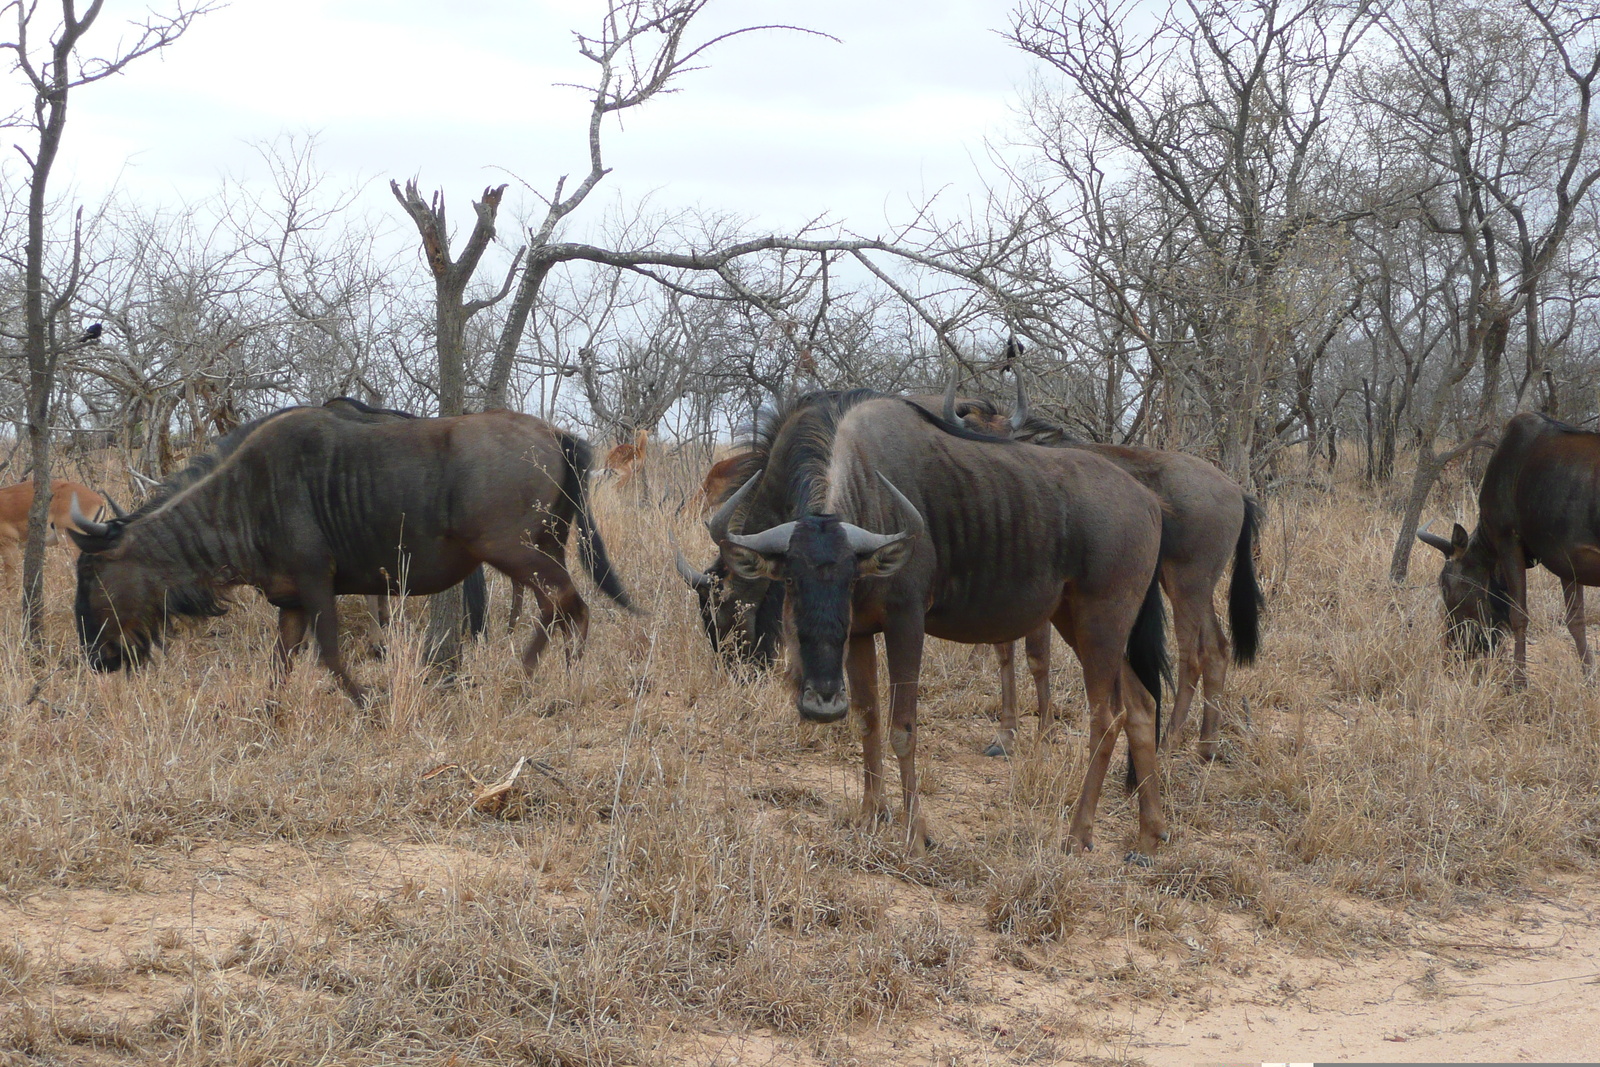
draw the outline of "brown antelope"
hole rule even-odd
[[[28,517],[34,498],[34,487],[31,480],[0,488],[0,566],[9,582],[16,570],[21,548],[26,536]],[[50,546],[58,541],[58,529],[78,529],[71,516],[72,497],[77,497],[80,510],[97,519],[108,514],[106,500],[101,494],[78,483],[62,479],[51,481],[51,499],[45,541]]]

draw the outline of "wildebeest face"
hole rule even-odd
[[[142,568],[108,568],[107,564],[116,551],[105,539],[68,531],[82,550],[78,560],[77,586],[74,605],[75,623],[88,661],[95,671],[115,671],[135,665],[147,655],[152,641],[152,630],[146,603],[161,603],[163,594],[160,584]]]
[[[1446,638],[1449,645],[1469,655],[1481,655],[1493,651],[1509,623],[1509,600],[1497,573],[1493,558],[1487,552],[1476,550],[1468,533],[1460,524],[1454,524],[1450,540],[1425,532],[1419,533],[1419,539],[1440,551],[1446,558],[1438,579],[1446,617]]]
[[[783,584],[764,578],[748,580],[730,572],[727,563],[720,557],[705,571],[698,571],[679,552],[676,569],[696,595],[703,627],[713,647],[731,667],[767,668],[776,658],[781,637],[785,590]]]
[[[730,534],[723,546],[723,556],[733,574],[749,582],[764,579],[782,582],[786,593],[785,622],[795,653],[791,667],[800,716],[815,722],[835,722],[846,716],[848,706],[843,667],[845,647],[850,628],[854,584],[858,578],[891,576],[909,560],[912,550],[906,534],[878,535],[841,521],[835,516],[810,516],[746,537]]]

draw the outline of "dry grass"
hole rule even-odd
[[[1241,935],[1315,952],[1350,953],[1407,940],[1409,914],[1436,920],[1501,899],[1550,872],[1591,869],[1600,839],[1600,705],[1565,641],[1554,580],[1537,578],[1532,685],[1510,692],[1502,663],[1467,669],[1441,650],[1431,560],[1420,556],[1406,588],[1385,582],[1392,518],[1352,486],[1330,494],[1269,501],[1262,568],[1271,599],[1261,666],[1236,672],[1224,763],[1203,766],[1187,750],[1164,768],[1175,841],[1149,870],[1116,860],[1134,827],[1132,805],[1115,790],[1102,805],[1101,852],[1072,859],[1063,849],[1064,822],[1083,766],[1078,734],[1046,746],[1026,740],[1012,762],[981,758],[998,692],[989,651],[931,643],[924,678],[923,780],[936,847],[923,862],[907,861],[892,829],[856,826],[860,760],[850,733],[800,725],[777,681],[738,684],[714,667],[687,594],[675,583],[665,527],[688,546],[704,541],[689,521],[601,494],[603,530],[647,618],[598,609],[588,657],[571,673],[556,652],[530,682],[521,677],[497,588],[494,634],[470,651],[461,686],[440,689],[419,665],[415,620],[400,619],[387,657],[358,664],[389,695],[370,719],[359,715],[309,660],[274,694],[267,685],[273,614],[250,593],[230,615],[175,637],[156,663],[136,676],[92,677],[71,648],[67,560],[51,563],[51,651],[35,663],[22,649],[16,618],[0,621],[0,912],[19,932],[0,946],[0,1062],[604,1064],[731,1061],[716,1041],[761,1041],[766,1058],[841,1063],[926,1019],[950,1025],[919,1054],[938,1063],[1121,1056],[1093,1026],[1039,1015],[1020,1029],[984,1021],[995,981],[1078,982],[1084,1007],[1162,999],[1224,980],[1242,966]],[[523,756],[535,757],[503,819],[473,813],[465,776],[422,774],[449,761],[493,782]],[[1057,698],[1070,723],[1082,720],[1075,667],[1058,648]]]

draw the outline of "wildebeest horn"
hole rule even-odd
[[[1010,420],[1010,426],[1013,432],[1018,432],[1025,426],[1030,417],[1030,411],[1026,395],[1020,367],[1013,365],[1012,372],[1015,378],[1016,392],[1016,402]]]
[[[728,537],[728,528],[737,507],[761,476],[762,472],[758,471],[747,480],[735,493],[730,496],[706,522],[706,527],[713,541],[719,544]]]
[[[675,539],[669,533],[669,540],[672,544],[675,552],[675,564],[676,570],[690,588],[697,590],[710,583],[711,579],[703,572],[695,568],[685,557]]]
[[[944,418],[951,423],[955,423],[959,421],[956,414],[956,397],[959,373],[958,369],[952,369],[946,389],[944,393],[942,412]]]
[[[1431,519],[1417,535],[1422,542],[1440,551],[1447,556],[1453,555],[1454,548],[1450,540],[1428,532],[1428,528],[1432,525]]]
[[[129,516],[116,503],[108,494],[104,499],[114,515],[119,520],[126,521]]]
[[[86,534],[98,537],[106,537],[110,531],[110,524],[97,522],[84,515],[79,506],[77,496],[75,492],[70,496],[69,515],[73,523]]]
[[[841,524],[853,552],[858,555],[867,555],[894,542],[920,535],[925,531],[925,524],[918,510],[890,480],[879,471],[876,475],[892,495],[899,507],[909,519],[910,525],[899,533],[891,534],[878,534],[848,523]]]
[[[786,554],[797,521],[790,521],[749,536],[729,533],[725,538],[731,543],[767,556]]]

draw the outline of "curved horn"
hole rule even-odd
[[[1031,417],[1031,413],[1026,394],[1020,367],[1013,365],[1012,372],[1015,379],[1016,401],[1009,423],[1013,433],[1021,431]]]
[[[714,543],[719,543],[728,538],[728,527],[738,506],[762,475],[763,471],[757,471],[733,494],[728,498],[706,522],[706,527]]]
[[[875,472],[878,478],[889,491],[899,508],[909,520],[908,528],[893,534],[877,534],[849,523],[841,523],[852,551],[859,556],[868,555],[890,544],[921,535],[925,532],[926,526],[919,511],[889,479],[880,472]]]
[[[119,520],[125,521],[129,518],[128,514],[123,511],[108,494],[104,499],[114,515]]]
[[[1418,539],[1425,544],[1438,550],[1448,557],[1454,554],[1454,547],[1449,539],[1430,533],[1429,528],[1433,524],[1431,519],[1417,534]]]
[[[952,423],[959,422],[956,413],[956,397],[959,371],[953,368],[943,397],[942,415],[946,420]]]
[[[674,549],[675,555],[675,569],[691,589],[697,590],[711,583],[710,577],[703,572],[695,568],[686,558],[678,545],[674,536],[669,532],[669,541]]]
[[[748,536],[730,533],[725,536],[727,541],[740,547],[768,556],[785,554],[797,522],[791,521]]]
[[[110,531],[110,524],[97,522],[84,515],[79,507],[76,493],[72,493],[69,506],[69,516],[74,525],[87,534],[98,537],[106,537]]]

